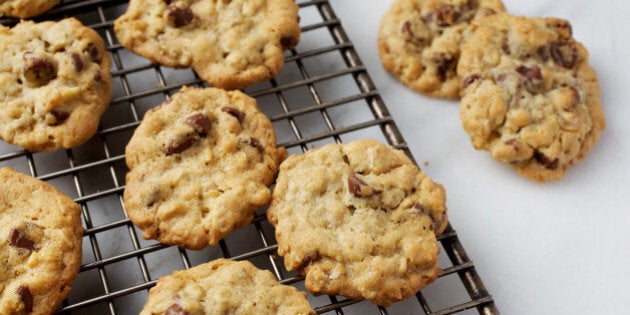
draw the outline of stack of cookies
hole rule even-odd
[[[461,97],[460,119],[475,148],[490,151],[494,159],[512,166],[520,175],[540,182],[561,179],[568,167],[581,161],[598,140],[600,132],[606,127],[600,100],[600,92],[596,75],[588,63],[588,54],[585,48],[572,37],[571,26],[568,21],[555,18],[537,18],[514,16],[507,13],[499,0],[396,0],[383,18],[379,34],[379,50],[384,68],[415,91],[434,97],[454,98]]]

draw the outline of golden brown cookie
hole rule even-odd
[[[475,148],[490,151],[495,160],[512,165],[522,176],[541,182],[563,178],[566,168],[581,161],[598,140],[600,133],[606,126],[600,101],[600,91],[596,74],[588,62],[588,51],[572,37],[571,26],[568,21],[554,18],[538,18],[518,17],[504,13],[473,22],[474,34],[463,47],[458,71],[463,80],[460,118]]]
[[[459,97],[460,79],[456,73],[456,69],[462,44],[469,35],[470,22],[498,12],[503,12],[504,8],[500,0],[395,0],[382,19],[379,31],[378,40],[380,57],[384,68],[400,81],[414,90],[429,96],[447,98],[455,98]]]
[[[202,79],[217,87],[227,89],[242,89],[254,83],[272,78],[282,69],[284,62],[283,50],[295,47],[300,39],[300,29],[298,23],[298,6],[291,0],[237,0],[225,1],[179,0],[168,1],[160,0],[131,0],[127,12],[114,22],[115,32],[121,44],[126,48],[154,62],[171,67],[192,67]]]
[[[269,271],[260,270],[247,261],[234,261],[226,259],[219,259],[184,271],[176,271],[172,274],[159,279],[156,286],[150,290],[148,300],[140,314],[144,315],[163,314],[237,314],[247,315],[251,314],[270,315],[315,315],[307,300],[305,292],[299,292],[296,288],[280,284]]]
[[[195,89],[185,87],[163,104],[147,112],[126,148],[126,162],[130,170],[126,177],[126,187],[124,193],[124,204],[131,221],[141,228],[143,237],[156,239],[162,242],[192,249],[199,249],[214,244],[231,232],[250,223],[257,208],[267,203],[270,198],[269,185],[273,182],[279,162],[286,156],[285,148],[277,148],[274,129],[268,118],[259,111],[255,100],[239,91],[227,91],[215,88]]]
[[[70,287],[79,270],[81,261],[82,239],[83,230],[80,217],[80,208],[74,201],[52,186],[34,178],[5,167],[0,169],[0,179],[3,183],[0,187],[0,261],[3,265],[0,269],[0,314],[52,314],[70,291]]]
[[[59,0],[0,0],[0,17],[4,15],[24,19],[36,16],[48,10],[61,1]]]
[[[100,118],[111,100],[110,58],[104,47],[103,41],[97,32],[83,25],[73,17],[56,22],[41,22],[23,21],[12,28],[0,26],[0,103],[0,138],[9,143],[18,145],[32,151],[52,151],[58,148],[71,148],[88,140],[97,130]]]
[[[309,151],[301,155],[292,155],[282,163],[267,215],[269,220],[275,226],[278,249],[288,270],[295,270],[304,275],[306,288],[315,294],[337,294],[356,299],[367,299],[377,304],[386,306],[411,296],[434,280],[441,272],[437,265],[439,248],[436,238],[447,227],[447,220],[444,189],[419,170],[404,153],[373,140],[366,139],[345,144],[333,144]]]

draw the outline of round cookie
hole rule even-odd
[[[258,269],[248,261],[234,261],[226,259],[219,259],[182,271],[176,271],[172,274],[159,279],[156,286],[150,290],[148,300],[139,315],[166,314],[240,314],[316,315],[306,299],[306,294],[293,287],[280,284],[270,272]]]
[[[0,188],[0,260],[2,264],[0,271],[0,314],[52,314],[68,294],[72,283],[78,272],[81,263],[82,237],[83,229],[81,225],[80,208],[74,201],[52,186],[37,179],[5,167],[0,169],[0,179],[3,184]]]
[[[59,0],[2,0],[0,3],[0,16],[9,16],[24,19],[36,16],[50,9],[55,5],[61,1]]]
[[[0,138],[9,143],[18,145],[31,151],[52,151],[58,148],[70,148],[85,142],[96,132],[100,117],[109,104],[111,97],[110,58],[104,47],[103,41],[96,31],[84,26],[73,17],[56,22],[41,22],[23,21],[12,28],[0,26],[0,72]]]
[[[475,148],[490,151],[494,159],[512,166],[523,176],[541,182],[560,179],[564,176],[566,168],[581,161],[598,140],[600,132],[606,127],[600,100],[600,92],[595,71],[588,65],[588,53],[583,46],[572,38],[571,27],[568,21],[555,18],[535,18],[519,17],[506,14],[498,14],[473,23],[475,33],[464,46],[458,68],[459,75],[463,78],[460,119]]]
[[[117,38],[124,47],[154,62],[171,67],[192,67],[202,79],[217,87],[225,89],[242,89],[254,83],[272,78],[282,69],[284,62],[283,50],[292,48],[297,45],[300,37],[300,29],[298,23],[298,7],[293,0],[234,0],[228,1],[176,0],[172,1],[156,0],[131,0],[127,12],[115,21],[114,27]]]
[[[456,68],[460,54],[461,46],[465,38],[469,36],[468,31],[471,22],[479,18],[499,12],[503,12],[504,8],[500,0],[395,0],[382,19],[378,36],[378,42],[380,57],[384,68],[405,85],[416,91],[429,96],[445,98],[455,98],[459,97],[460,79],[456,73]]]
[[[239,91],[226,91],[214,88],[194,89],[184,87],[163,104],[147,112],[126,148],[126,162],[130,170],[127,174],[124,195],[124,204],[131,221],[141,229],[143,237],[156,239],[163,243],[172,244],[191,249],[198,249],[215,244],[232,231],[250,223],[257,208],[267,203],[270,198],[269,186],[274,180],[278,165],[286,156],[286,149],[276,147],[276,139],[272,123],[258,108],[255,100]]]
[[[279,254],[284,257],[284,263],[288,270],[295,270],[304,275],[306,288],[315,294],[338,294],[354,299],[366,298],[376,304],[386,306],[411,296],[434,280],[441,272],[438,266],[439,247],[436,238],[447,227],[447,220],[444,189],[419,170],[404,153],[369,138],[345,144],[331,144],[307,152],[302,155],[292,155],[282,163],[267,215],[275,230]]]

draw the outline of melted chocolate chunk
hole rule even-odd
[[[33,85],[37,87],[45,85],[57,77],[57,70],[53,62],[45,58],[38,57],[34,53],[30,52],[24,52],[23,57],[24,62],[23,71],[24,77]]]
[[[370,186],[362,180],[355,175],[357,174],[353,174],[348,177],[348,187],[351,194],[355,197],[359,198],[370,197],[376,194],[380,194],[382,192]]]
[[[188,315],[189,313],[182,308],[179,304],[176,303],[172,305],[164,311],[164,315]]]
[[[193,115],[186,118],[185,123],[193,127],[198,134],[202,136],[206,136],[209,132],[211,129],[211,122],[207,115],[206,115],[202,113],[198,113]]]
[[[253,137],[247,141],[247,145],[248,144],[254,147],[261,153],[265,152],[264,151],[264,147],[261,144],[259,140]]]
[[[299,270],[303,269],[312,263],[317,257],[312,257],[311,254],[307,253],[302,260],[300,264],[297,269]]]
[[[549,58],[550,56],[549,47],[550,46],[546,45],[538,48],[536,52],[543,62],[546,62]]]
[[[49,113],[54,116],[55,120],[56,121],[52,124],[53,126],[58,125],[64,122],[70,115],[70,113],[63,111],[54,109]]]
[[[462,88],[463,89],[467,88],[468,86],[477,80],[481,78],[482,77],[478,74],[473,74],[469,76],[463,81]]]
[[[100,63],[102,59],[101,58],[98,48],[91,43],[89,43],[86,49],[86,50],[89,54],[93,62]]]
[[[455,24],[459,16],[459,14],[452,5],[442,4],[437,7],[435,11],[435,24],[441,27],[446,27]]]
[[[221,107],[221,111],[225,112],[231,115],[236,118],[240,122],[238,123],[242,123],[245,117],[245,113],[235,108],[224,106],[226,107]]]
[[[554,42],[549,46],[550,54],[552,58],[556,64],[567,69],[573,68],[576,64],[578,60],[578,52],[577,48],[574,43],[570,42]]]
[[[559,165],[559,161],[558,158],[552,160],[544,154],[541,152],[535,149],[534,153],[534,157],[537,162],[542,165],[546,168],[552,170],[557,169]]]
[[[427,211],[420,203],[416,203],[415,202],[414,207],[419,213],[428,215],[433,222],[431,227],[435,232],[442,225],[442,221],[435,218],[433,212],[429,211]]]
[[[439,80],[443,82],[447,80],[450,76],[448,74],[449,70],[454,70],[456,66],[456,63],[454,59],[449,57],[442,53],[441,53],[437,56],[436,56],[434,60],[437,65],[437,71],[436,73]]]
[[[168,156],[174,154],[178,154],[183,152],[194,145],[199,139],[197,133],[186,133],[175,139],[171,141],[166,150],[166,155]]]
[[[540,68],[537,66],[528,67],[521,65],[516,68],[516,71],[530,80],[542,80],[542,74]]]
[[[283,48],[286,49],[291,49],[295,47],[298,43],[298,39],[296,37],[292,36],[283,36],[285,37],[281,37],[280,42]]]
[[[82,61],[80,55],[76,53],[72,53],[71,56],[73,65],[74,65],[76,72],[80,72],[82,71],[84,66]]]
[[[24,310],[28,313],[32,312],[33,308],[33,297],[28,287],[23,285],[20,285],[17,289],[15,293],[19,295],[21,300],[24,305]]]
[[[169,5],[168,8],[169,13],[168,14],[169,18],[172,22],[175,27],[179,28],[187,25],[191,23],[193,19],[193,14],[192,10],[188,7],[182,8],[175,5]]]
[[[35,243],[31,240],[27,238],[24,234],[17,229],[13,228],[10,233],[9,238],[9,245],[15,247],[26,249],[32,252],[35,248]]]

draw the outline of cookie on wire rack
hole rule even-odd
[[[444,188],[430,179],[402,152],[370,139],[366,139],[345,144],[332,144],[308,151],[302,155],[292,155],[282,163],[267,215],[275,230],[279,255],[284,256],[284,263],[288,270],[296,270],[305,277],[306,288],[314,294],[342,295],[354,299],[367,299],[376,304],[386,306],[411,296],[437,278],[441,271],[438,267],[439,246],[436,238],[447,227],[447,219]]]
[[[0,169],[0,180],[4,183],[0,187],[0,260],[2,264],[0,271],[0,314],[52,314],[66,297],[77,274],[81,263],[83,229],[81,223],[80,208],[74,201],[52,186],[32,177],[5,167]]]
[[[2,0],[0,3],[0,17],[4,16],[8,16],[13,17],[24,19],[33,17],[45,12],[50,9],[55,5],[61,1],[59,0]]]
[[[300,28],[298,24],[298,7],[293,0],[233,0],[229,1],[181,0],[166,1],[162,0],[131,0],[127,12],[115,21],[114,27],[117,38],[124,47],[152,61],[166,66],[179,68],[191,66],[201,78],[215,87],[226,89],[242,89],[254,83],[267,80],[275,76],[284,66],[284,50],[292,48],[297,45],[300,37]]]
[[[0,138],[6,142],[20,146],[31,151],[52,151],[59,148],[71,148],[86,142],[97,130],[100,118],[111,100],[110,56],[106,51],[103,41],[96,31],[83,25],[73,17],[56,22],[49,21],[38,23],[23,21],[11,28],[0,26],[0,87]]]
[[[405,85],[418,92],[432,97],[451,98],[459,97],[460,79],[457,75],[456,70],[462,44],[469,35],[469,27],[471,22],[482,17],[505,11],[501,0],[395,0],[382,19],[378,35],[378,42],[380,57],[384,68]]]
[[[490,151],[494,159],[512,166],[522,176],[541,182],[562,179],[567,168],[581,161],[598,140],[601,132],[606,126],[600,99],[600,91],[596,73],[589,65],[587,49],[573,38],[570,23],[564,19],[519,17],[503,13],[473,22],[474,34],[463,47],[458,70],[463,80],[460,119],[475,148]]]
[[[124,205],[131,221],[141,229],[143,237],[191,249],[198,249],[215,244],[229,233],[251,222],[257,208],[271,200],[269,187],[275,178],[277,166],[286,156],[286,149],[276,146],[275,132],[270,121],[258,108],[255,100],[239,91],[227,91],[215,88],[183,88],[166,102],[147,112],[126,147],[125,156],[129,171],[126,177],[126,187],[124,193]]]
[[[269,271],[259,269],[247,261],[234,261],[227,259],[219,259],[182,271],[176,271],[172,274],[159,279],[156,286],[150,290],[148,299],[140,315],[164,314],[237,314],[247,315],[251,314],[286,315],[316,315],[306,299],[306,294],[293,287],[280,284]]]

